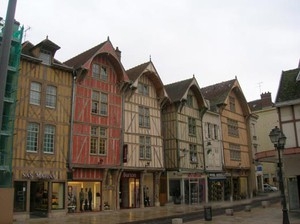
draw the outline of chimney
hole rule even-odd
[[[262,108],[273,106],[271,95],[271,93],[269,92],[265,92],[267,93],[262,93],[261,96],[261,102]]]
[[[121,52],[117,46],[115,51],[118,57],[119,61],[121,61]]]

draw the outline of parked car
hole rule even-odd
[[[273,192],[278,190],[278,188],[269,184],[264,184],[264,192]]]

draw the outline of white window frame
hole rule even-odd
[[[39,133],[40,127],[38,123],[31,122],[27,124],[27,133],[26,150],[28,152],[36,152],[38,151],[39,137]]]
[[[48,85],[46,88],[46,107],[52,108],[56,108],[57,94],[57,87],[52,85]]]
[[[37,105],[41,105],[41,93],[42,87],[41,83],[37,82],[31,82],[30,85],[30,104]]]

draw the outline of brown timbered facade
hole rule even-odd
[[[67,172],[66,166],[69,143],[72,85],[72,69],[54,59],[55,53],[60,47],[48,39],[44,40],[35,46],[29,42],[25,42],[22,47],[21,63],[19,80],[15,124],[15,133],[13,149],[13,177],[15,193],[14,206],[14,216],[24,218],[40,216],[57,216],[65,213],[66,207],[66,196],[65,192],[66,188]]]
[[[202,119],[207,107],[195,77],[171,84],[165,86],[167,93],[170,98],[170,101],[163,110],[162,120],[164,143],[165,162],[167,172],[162,176],[162,180],[166,189],[168,201],[174,201],[174,203],[178,203],[197,204],[205,201],[206,176],[204,172],[205,168],[204,157],[203,134]]]
[[[252,162],[251,149],[251,141],[249,137],[250,136],[249,132],[250,118],[251,113],[246,100],[237,79],[233,79],[210,86],[202,88],[201,91],[205,99],[209,100],[211,109],[220,114],[223,146],[224,164],[224,169],[227,180],[226,178],[224,189],[224,200],[237,200],[248,197],[251,193],[249,188],[250,168],[250,162]]]

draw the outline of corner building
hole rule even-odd
[[[13,165],[14,203],[14,218],[23,220],[28,218],[39,217],[49,217],[65,215],[66,205],[66,183],[67,177],[66,160],[69,148],[69,141],[71,106],[72,87],[73,77],[72,68],[61,63],[54,58],[55,53],[60,47],[48,39],[46,39],[35,45],[27,41],[23,43],[19,76],[15,123],[15,132],[13,148]]]

